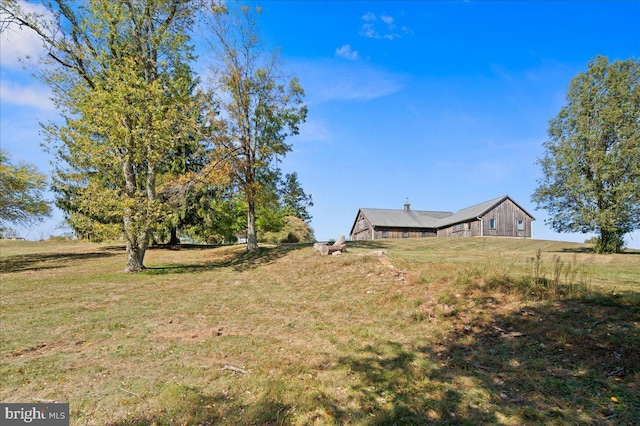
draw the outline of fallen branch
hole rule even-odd
[[[135,393],[125,389],[121,387],[119,387],[118,390],[129,394],[134,396],[138,398],[146,404],[148,405],[147,401],[138,394]]]
[[[608,377],[615,376],[616,376],[625,371],[625,367],[621,366],[620,366],[608,373]]]
[[[501,337],[504,338],[511,339],[509,338],[521,337],[525,336],[525,334],[521,332],[514,331],[502,335]]]
[[[225,365],[221,368],[224,370],[229,370],[235,372],[237,372],[242,374],[246,374],[250,373],[246,370],[242,369],[241,368],[229,365]]]
[[[466,360],[465,360],[467,363],[474,367],[478,369],[480,369],[489,373],[492,375],[497,375],[493,371],[488,368],[476,363]]]

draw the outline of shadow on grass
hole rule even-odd
[[[71,266],[78,262],[86,260],[105,258],[114,256],[117,254],[106,252],[90,252],[88,253],[67,253],[37,254],[27,254],[11,256],[4,258],[0,260],[0,272],[5,273],[28,271],[36,271],[61,268]]]
[[[507,417],[520,424],[636,424],[640,410],[640,301],[637,293],[617,296],[602,296],[580,301],[566,301],[535,309],[525,309],[509,315],[496,315],[484,328],[468,324],[461,317],[456,329],[436,345],[413,348],[393,341],[363,348],[360,354],[341,358],[340,364],[354,373],[358,379],[352,388],[354,401],[365,410],[364,424],[494,424]],[[341,418],[347,423],[352,413]]]
[[[110,426],[135,426],[156,425],[160,424],[165,425],[210,425],[219,424],[223,419],[223,413],[218,408],[225,400],[224,395],[212,396],[203,395],[199,390],[193,387],[180,385],[169,385],[163,393],[167,395],[163,399],[164,405],[162,408],[125,419],[106,424]]]
[[[374,250],[387,249],[391,246],[390,242],[385,241],[381,240],[365,240],[361,241],[347,241],[347,248],[364,249]]]
[[[226,247],[230,247],[234,245],[225,245],[217,244],[219,245],[209,244],[195,244],[181,243],[176,245],[164,244],[157,244],[150,247],[149,246],[149,250],[207,250],[215,248]]]
[[[339,368],[346,368],[356,376],[356,384],[351,387],[352,405],[360,409],[347,410],[334,404],[326,407],[340,423],[352,423],[376,425],[454,424],[459,422],[477,425],[479,421],[494,423],[496,418],[490,413],[484,413],[477,409],[469,408],[465,411],[465,416],[461,417],[459,407],[465,403],[465,395],[432,374],[436,366],[431,358],[420,349],[409,348],[398,342],[388,341],[377,345],[368,345],[356,354],[341,358],[338,363]]]
[[[202,272],[209,271],[213,269],[230,267],[239,272],[256,268],[274,261],[285,256],[291,252],[298,250],[312,247],[312,244],[304,243],[296,243],[292,244],[281,244],[269,247],[261,247],[257,250],[252,252],[240,251],[229,253],[216,260],[210,262],[195,264],[174,264],[152,267],[148,267],[145,273],[150,274],[168,274]],[[213,251],[221,247],[228,247],[230,246],[198,246],[191,249],[205,250],[205,247]]]
[[[572,247],[570,248],[566,247],[559,250],[554,251],[560,253],[567,253],[586,254],[591,254],[595,253],[595,251],[593,247]]]
[[[329,358],[315,367],[319,372],[327,367],[345,374],[343,399],[334,397],[335,393],[317,390],[312,387],[301,388],[296,400],[293,395],[259,398],[255,403],[247,404],[234,396],[212,397],[192,391],[192,395],[173,402],[168,410],[111,424],[115,426],[152,424],[224,424],[281,425],[305,421],[309,424],[411,425],[490,424],[636,424],[640,410],[640,309],[637,294],[616,297],[604,295],[590,299],[561,301],[533,308],[524,308],[509,314],[497,314],[481,324],[472,324],[461,308],[452,320],[452,331],[432,345],[385,340],[366,344],[343,355]],[[478,309],[492,310],[495,302],[478,298]],[[269,390],[269,381],[263,395],[277,395]]]
[[[595,254],[595,249],[592,247],[568,247],[555,251],[560,253]],[[624,249],[619,253],[615,253],[621,255],[640,255],[640,250],[632,249]]]
[[[174,384],[167,387],[161,396],[165,403],[163,408],[133,416],[123,420],[107,423],[110,426],[177,425],[195,425],[204,426],[224,424],[233,425],[239,424],[256,425],[288,425],[287,414],[292,407],[272,400],[261,399],[255,404],[251,406],[229,404],[229,397],[223,394],[212,396],[204,395],[195,387]]]

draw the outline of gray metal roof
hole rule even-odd
[[[435,211],[399,210],[362,208],[361,210],[373,226],[403,227],[406,228],[434,228],[438,220],[454,214],[450,212]]]
[[[457,223],[475,219],[494,207],[509,196],[503,196],[476,205],[465,208],[448,217],[441,219],[435,224],[437,228],[443,227]]]

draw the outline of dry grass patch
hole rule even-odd
[[[6,402],[48,399],[71,402],[72,424],[146,425],[151,424],[560,424],[574,423],[631,424],[640,412],[640,311],[638,254],[595,256],[583,245],[537,241],[482,239],[450,240],[425,239],[350,244],[349,252],[340,256],[320,256],[307,245],[269,246],[249,255],[240,247],[186,247],[180,250],[155,249],[148,252],[148,272],[135,275],[121,274],[124,256],[120,248],[81,243],[0,242],[2,343],[0,349],[1,400]],[[581,292],[541,292],[530,295],[522,280],[532,275],[530,260],[539,248],[550,281],[554,257],[581,267],[589,283]]]

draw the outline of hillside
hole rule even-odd
[[[80,242],[0,242],[1,299],[0,400],[4,402],[47,400],[70,402],[73,425],[210,424],[562,424],[571,423],[632,424],[640,414],[640,251],[616,255],[594,255],[586,245],[534,240],[473,238],[469,239],[422,239],[350,243],[348,254],[326,257],[314,252],[309,245],[274,245],[249,256],[240,246],[149,250],[146,263],[150,271],[135,275],[121,273],[125,261],[123,248]]]

